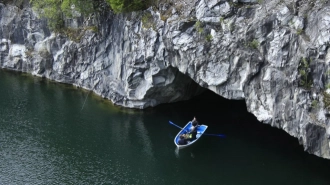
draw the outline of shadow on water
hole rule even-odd
[[[210,136],[204,136],[198,143],[199,145],[186,151],[182,150],[175,150],[176,157],[180,159],[185,158],[194,158],[197,164],[200,156],[207,157],[202,161],[207,164],[211,165],[210,169],[214,169],[211,164],[215,164],[219,165],[218,172],[223,174],[223,181],[232,184],[265,184],[292,184],[328,184],[330,177],[327,172],[330,170],[330,161],[305,152],[299,143],[297,138],[292,137],[284,131],[259,122],[253,115],[247,112],[245,101],[229,100],[222,98],[210,91],[206,92],[195,98],[189,101],[157,106],[156,111],[162,112],[166,115],[168,119],[181,126],[196,116],[200,123],[205,124],[209,126],[207,133],[218,134],[226,134],[226,139]],[[277,178],[273,177],[272,173],[276,176],[282,176]],[[235,179],[236,174],[240,174],[237,178]],[[268,182],[271,178],[272,182]]]

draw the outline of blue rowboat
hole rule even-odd
[[[192,123],[191,121],[187,123],[186,126],[181,129],[181,130],[176,136],[174,140],[174,142],[177,147],[177,148],[182,149],[180,148],[185,148],[192,145],[193,144],[202,136],[208,127],[207,125],[201,125],[197,127],[197,135],[195,140],[189,141],[188,142],[186,145],[179,145],[178,143],[180,135],[188,133],[190,128],[192,127]],[[175,125],[174,123],[170,122],[171,124]]]

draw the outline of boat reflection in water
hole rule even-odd
[[[176,147],[175,150],[175,155],[178,159],[179,157],[179,148]]]
[[[182,149],[181,152],[182,156],[181,157],[187,157],[186,154],[190,154],[191,159],[192,158],[195,158],[195,156],[193,152],[191,151],[193,150],[189,150],[187,149],[183,151]],[[175,149],[175,153],[174,151],[176,158],[180,158],[179,150],[180,152],[180,150],[177,146]]]

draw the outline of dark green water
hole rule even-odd
[[[190,101],[163,105],[155,108],[142,111],[135,111],[116,107],[92,94],[70,86],[51,82],[25,75],[0,70],[0,184],[6,185],[11,184],[73,184],[77,185],[86,184],[133,184],[144,185],[148,184],[231,185],[330,185],[330,161],[305,153],[296,139],[289,136],[281,130],[257,122],[254,116],[246,112],[245,103],[241,101],[231,101],[220,98],[212,93],[207,92]],[[208,133],[219,133],[228,135],[225,139],[209,136],[204,136],[193,147],[177,151],[173,142],[175,136],[179,130],[168,124],[168,119],[182,126],[195,115],[201,123],[209,125]]]

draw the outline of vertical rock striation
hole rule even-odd
[[[266,0],[262,1],[250,0],[185,0],[178,2],[162,1],[156,6],[142,12],[135,12],[123,15],[115,15],[110,12],[95,14],[90,17],[78,17],[66,20],[67,25],[79,31],[69,38],[49,31],[45,20],[39,19],[27,3],[22,8],[12,5],[0,3],[0,66],[7,69],[26,72],[60,82],[67,83],[91,90],[118,105],[133,108],[144,108],[164,103],[188,99],[207,88],[228,99],[245,99],[248,111],[255,115],[259,121],[282,129],[299,140],[306,151],[324,158],[330,158],[329,122],[330,90],[329,70],[330,54],[329,46],[330,36],[330,4],[323,0],[308,1],[304,0]],[[98,27],[97,31],[91,29],[94,25]]]

